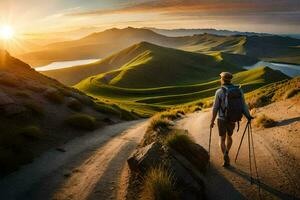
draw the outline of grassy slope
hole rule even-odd
[[[70,127],[64,122],[77,113],[81,113],[82,118],[70,125],[84,125],[84,120],[88,119],[91,123],[88,124],[90,129],[91,124],[98,127],[106,124],[105,119],[113,119],[128,118],[134,114],[126,112],[116,106],[104,104],[95,104],[92,99],[76,89],[67,87],[55,80],[45,76],[33,70],[30,66],[11,56],[5,51],[0,51],[0,152],[0,177],[5,174],[14,170],[19,166],[30,161],[42,152],[49,148],[62,143],[73,137],[78,136],[87,132],[83,130],[76,128]]]
[[[72,67],[63,69],[46,71],[42,73],[58,80],[67,85],[73,85],[86,78],[106,72],[119,69],[119,71],[115,71],[111,73],[107,74],[107,76],[119,75],[114,81],[116,85],[121,74],[122,75],[134,72],[131,69],[135,68],[134,76],[139,77],[144,79],[146,77],[140,75],[136,67],[137,65],[142,69],[143,74],[148,67],[151,73],[155,73],[155,77],[162,72],[156,73],[154,69],[160,70],[159,69],[162,64],[164,69],[169,71],[164,73],[171,73],[175,67],[177,74],[173,74],[175,80],[180,80],[181,76],[189,76],[192,81],[194,74],[197,78],[201,77],[200,73],[216,74],[220,66],[223,70],[227,65],[229,70],[237,71],[231,66],[240,66],[254,64],[258,60],[243,55],[224,53],[218,53],[213,56],[209,56],[172,49],[162,47],[145,42],[141,42],[116,53],[100,61],[90,64]],[[210,69],[209,71],[204,69],[207,65],[216,67],[215,71]],[[156,77],[156,80],[162,84],[164,83]],[[195,73],[194,73],[190,73],[193,66]],[[190,69],[186,72],[182,72],[186,69]],[[153,82],[153,80],[149,80],[148,82]],[[168,64],[168,68],[164,67]],[[149,72],[148,76],[152,76]],[[179,68],[183,70],[180,72]],[[131,77],[130,80],[134,80]]]
[[[145,83],[144,86],[150,85],[149,87],[143,88],[127,88],[128,84],[116,86],[114,83],[110,84],[113,79],[107,81],[103,81],[103,77],[106,77],[108,73],[93,77],[88,78],[76,85],[76,87],[92,96],[112,101],[128,109],[132,109],[142,114],[152,114],[157,111],[168,108],[168,107],[195,103],[211,97],[219,86],[219,79],[216,74],[212,74],[206,73],[206,77],[200,76],[189,85],[185,79],[180,82],[173,81],[173,76],[169,76],[170,73],[162,73],[164,71],[163,67],[169,65],[160,65],[159,71],[155,72],[164,75],[164,84],[158,84],[156,80],[150,83]],[[288,79],[288,77],[279,72],[266,67],[262,67],[246,71],[239,72],[235,74],[233,82],[237,84],[241,84],[246,93],[262,86],[271,83],[285,79]],[[180,78],[188,79],[190,82],[190,76],[183,76]],[[170,83],[174,83],[166,87],[166,82]],[[145,80],[145,75],[143,78],[137,80],[140,81]],[[152,74],[149,72],[145,72],[142,74]],[[153,74],[153,78],[160,77]],[[139,64],[144,65],[144,63],[139,61]],[[123,83],[123,81],[118,80],[118,83]],[[124,75],[119,78],[123,79]],[[208,65],[206,69],[210,69]],[[117,70],[118,74],[121,70]],[[154,86],[151,84],[156,84],[158,85]],[[166,60],[173,60],[170,58]],[[114,74],[116,78],[118,76]],[[132,84],[132,81],[128,83]]]

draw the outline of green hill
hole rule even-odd
[[[135,46],[146,46],[154,52],[143,53],[136,58],[119,69],[85,79],[75,86],[77,88],[94,97],[114,102],[124,108],[143,114],[152,114],[157,111],[176,106],[195,103],[212,97],[219,86],[219,79],[218,75],[220,71],[231,70],[237,72],[234,77],[233,81],[237,84],[241,84],[246,93],[267,84],[290,78],[278,71],[265,67],[258,68],[247,71],[241,71],[241,69],[233,65],[223,65],[222,61],[217,61],[216,57],[212,57],[185,52],[183,53],[184,58],[179,57],[183,51],[163,48],[165,53],[162,57],[156,56],[156,54],[162,47],[146,43],[142,43]],[[193,60],[201,58],[204,64],[192,66]],[[155,62],[157,58],[163,59],[162,63]],[[172,52],[166,56],[165,54]],[[190,57],[184,54],[187,53]],[[195,62],[200,64],[200,61]]]
[[[116,85],[123,84],[123,81],[137,85],[133,87],[143,87],[143,83],[148,83],[147,87],[151,84],[156,85],[155,81],[160,83],[160,85],[180,83],[184,79],[185,82],[189,83],[194,80],[198,81],[204,76],[216,76],[223,69],[237,71],[241,70],[240,66],[250,65],[257,62],[257,59],[242,55],[226,53],[219,53],[212,56],[167,48],[145,42],[141,42],[116,53],[100,61],[90,64],[61,69],[40,72],[48,76],[56,79],[67,85],[73,85],[88,77],[100,74],[100,73],[109,72],[103,77],[102,81],[107,81],[108,77],[117,76],[110,82],[115,82]],[[168,73],[174,78],[169,80],[164,78],[164,73]],[[154,73],[155,75],[155,80],[150,80]],[[131,76],[135,76],[137,78],[132,78]],[[122,81],[120,78],[122,73]],[[147,81],[143,80],[147,77]],[[166,71],[160,71],[160,69],[164,70]],[[159,79],[158,75],[162,77]],[[136,79],[143,79],[139,81]],[[140,72],[144,74],[138,74]]]
[[[99,64],[103,65],[106,63],[110,63],[108,66],[116,69],[92,78],[98,81],[110,85],[128,88],[146,88],[167,86],[185,84],[190,84],[198,82],[207,78],[217,76],[220,72],[225,70],[240,71],[240,68],[217,57],[194,53],[168,48],[162,47],[145,42],[143,42],[132,46],[106,59]]]
[[[209,54],[219,53],[221,52],[245,55],[262,59],[281,62],[300,63],[299,58],[299,50],[300,40],[287,37],[263,35],[259,36],[246,36],[242,35],[226,36],[221,36],[210,34],[202,34],[190,36],[178,37],[170,37],[156,33],[150,30],[141,28],[133,28],[129,27],[124,29],[111,29],[101,32],[92,34],[86,37],[76,40],[51,44],[40,48],[40,50],[27,53],[17,56],[33,66],[38,66],[48,64],[55,61],[73,60],[77,60],[93,58],[105,58],[113,53],[132,45],[144,41],[149,42],[157,45],[179,49],[187,51]]]

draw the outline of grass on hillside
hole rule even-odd
[[[149,88],[142,89],[122,88],[100,83],[94,79],[86,79],[76,86],[77,87],[95,98],[104,99],[119,105],[128,110],[134,109],[139,115],[152,115],[172,107],[191,105],[198,105],[198,107],[210,107],[212,102],[212,97],[214,96],[215,92],[220,86],[219,77],[215,77],[204,81],[199,80],[200,83],[188,85],[177,85],[165,87]],[[245,93],[248,93],[265,85],[290,78],[283,74],[266,67],[262,67],[244,71],[234,74],[233,84],[241,84],[242,88]]]
[[[22,135],[27,138],[34,139],[43,139],[45,136],[45,134],[41,131],[39,127],[37,126],[31,125],[33,126],[29,126],[21,128],[17,130],[17,134]]]
[[[175,189],[175,181],[170,170],[163,166],[159,166],[153,168],[149,170],[144,178],[142,197],[142,199],[157,200],[165,200],[170,199],[175,200],[179,200],[179,196],[177,191]]]
[[[91,116],[87,114],[79,113],[75,114],[74,114],[68,117],[65,121],[69,126],[80,129],[85,130],[94,130],[96,127],[96,121],[95,117]]]

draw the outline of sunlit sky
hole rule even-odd
[[[87,30],[101,30],[113,27],[118,27],[120,28],[129,26],[140,27],[177,28],[210,28],[246,31],[276,33],[300,33],[300,0],[203,0],[141,0],[137,1],[121,0],[51,0],[47,1],[39,0],[0,0],[0,24],[10,24],[18,33],[39,33],[62,32],[78,29]]]

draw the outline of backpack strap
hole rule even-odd
[[[226,103],[228,94],[227,92],[228,88],[224,86],[221,87],[221,88],[224,94],[224,100],[223,98],[224,102],[224,107],[225,105],[224,110],[221,105],[220,107],[221,110],[224,114],[225,115],[226,110],[228,103],[227,101]],[[220,102],[220,106],[222,103],[223,102]],[[223,100],[221,99],[220,99],[221,101]]]

